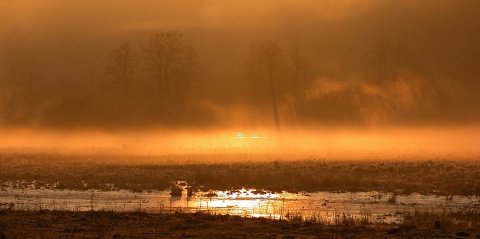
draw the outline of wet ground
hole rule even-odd
[[[236,216],[214,215],[203,213],[196,213],[186,214],[182,213],[164,214],[133,213],[93,212],[41,211],[36,212],[4,210],[0,212],[0,238],[112,238],[116,239],[125,238],[247,238],[290,239],[303,238],[307,239],[322,238],[454,238],[480,238],[477,230],[462,231],[443,229],[422,228],[414,226],[396,226],[381,224],[375,226],[351,225],[328,225],[306,222],[301,223],[293,221],[279,220],[270,220],[263,218],[248,218]]]
[[[191,196],[186,196],[186,191],[180,196],[171,196],[169,191],[154,191],[138,193],[127,190],[63,190],[48,188],[37,189],[30,186],[22,188],[3,188],[0,192],[0,209],[35,211],[45,210],[80,211],[145,212],[154,213],[189,212],[207,212],[211,214],[232,215],[247,217],[260,217],[272,219],[284,219],[289,220],[296,218],[305,221],[313,221],[332,225],[345,220],[363,221],[371,223],[401,224],[405,217],[418,211],[426,211],[433,214],[441,215],[447,212],[456,212],[472,206],[471,202],[467,196],[442,196],[433,194],[425,195],[416,193],[405,195],[383,192],[350,192],[342,191],[309,193],[305,192],[272,192],[263,190],[245,189],[222,191],[197,192]]]

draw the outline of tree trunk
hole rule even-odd
[[[271,95],[272,107],[275,125],[275,126],[278,131],[280,128],[280,126],[278,112],[276,101],[276,97],[274,88],[273,75],[273,63],[271,62],[270,61],[268,67],[269,75],[270,91]]]

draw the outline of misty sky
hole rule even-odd
[[[479,105],[480,69],[480,2],[475,0],[453,1],[416,0],[316,1],[255,1],[251,0],[227,1],[124,1],[0,0],[0,75],[5,82],[15,82],[21,72],[33,72],[35,80],[41,79],[43,91],[22,106],[23,96],[22,86],[4,86],[0,95],[0,111],[9,113],[13,124],[60,126],[77,119],[79,125],[94,125],[102,121],[111,122],[111,115],[88,119],[92,115],[100,115],[101,109],[94,109],[99,101],[108,103],[106,94],[96,93],[105,77],[105,69],[109,62],[109,54],[126,40],[138,48],[154,34],[163,31],[177,30],[195,48],[205,72],[194,108],[202,110],[188,111],[187,117],[200,119],[192,125],[208,125],[210,121],[220,125],[238,124],[259,124],[251,121],[253,115],[260,122],[271,122],[269,98],[256,95],[248,79],[248,64],[252,45],[265,39],[273,40],[281,47],[284,60],[288,66],[288,50],[292,42],[301,42],[311,63],[308,88],[306,92],[307,110],[292,113],[293,95],[287,92],[277,97],[282,122],[303,123],[303,119],[319,124],[342,122],[346,124],[359,123],[428,124],[433,122],[461,124],[478,122],[480,115]],[[399,74],[391,86],[379,86],[368,82],[375,72],[370,60],[374,48],[382,42],[389,42],[401,49],[402,57],[398,67]],[[150,108],[146,107],[144,114],[121,124],[148,122]],[[289,74],[287,70],[281,74],[287,83]],[[34,64],[25,64],[26,59],[34,59]],[[260,90],[258,94],[267,96],[269,92]],[[119,113],[113,109],[113,116],[131,113]],[[358,105],[358,98],[369,103]],[[65,110],[73,108],[87,110]]]

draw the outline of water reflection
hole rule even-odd
[[[451,210],[459,210],[469,205],[468,198],[461,196],[447,197],[443,196],[415,194],[409,195],[398,195],[394,203],[388,201],[393,193],[373,192],[318,192],[309,194],[284,192],[276,193],[264,190],[248,189],[203,192],[188,196],[184,190],[182,196],[171,196],[169,191],[163,191],[136,193],[125,190],[107,191],[93,190],[83,191],[23,188],[24,189],[4,188],[0,192],[0,209],[27,210],[59,210],[82,211],[96,210],[121,211],[143,211],[153,213],[171,213],[176,211],[187,212],[205,212],[217,214],[223,214],[293,220],[297,219],[317,221],[332,224],[342,220],[364,220],[374,223],[400,223],[406,214],[411,213],[415,210],[427,210],[441,213],[445,207]]]

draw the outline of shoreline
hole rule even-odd
[[[108,211],[94,212],[77,212],[44,210],[40,211],[22,211],[0,210],[0,238],[29,238],[33,237],[52,238],[90,238],[94,237],[101,238],[234,238],[331,238],[397,238],[416,237],[427,238],[452,237],[469,234],[469,238],[476,236],[480,237],[478,229],[472,228],[458,228],[444,222],[440,228],[435,229],[433,221],[428,225],[418,222],[410,221],[400,225],[370,224],[365,224],[343,221],[336,225],[326,225],[307,221],[291,220],[271,220],[263,218],[249,218],[227,215],[213,215],[205,213],[186,213],[156,214],[136,212],[130,212],[116,213]]]

